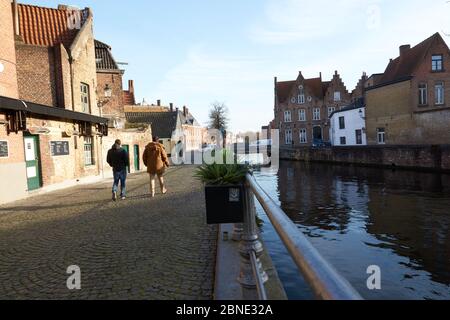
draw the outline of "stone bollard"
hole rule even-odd
[[[259,258],[262,254],[264,250],[262,244],[259,240],[256,222],[256,209],[254,201],[254,196],[249,187],[246,183],[245,190],[245,206],[243,231],[239,247],[239,251],[241,258],[240,274],[238,280],[241,285],[243,297],[244,300],[258,300],[257,283],[253,273],[251,258],[251,252],[254,251],[257,259],[257,269],[263,284],[268,281],[268,276],[263,268]]]

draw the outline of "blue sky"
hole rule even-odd
[[[117,61],[130,63],[126,68],[125,79],[134,79],[138,102],[144,98],[151,103],[160,98],[166,106],[170,101],[179,106],[187,105],[200,122],[207,124],[209,105],[215,101],[225,102],[230,109],[231,129],[235,131],[258,130],[273,118],[273,77],[277,76],[280,81],[296,79],[300,69],[305,77],[317,77],[321,71],[326,80],[331,77],[335,70],[339,71],[350,91],[354,88],[363,71],[369,74],[383,72],[390,58],[398,57],[398,47],[402,44],[414,45],[437,32],[441,32],[448,44],[450,38],[443,33],[450,34],[450,3],[446,0],[334,0],[140,0],[121,1],[99,0],[71,0],[66,4],[93,8],[96,38],[111,45]],[[54,7],[63,1],[22,0],[18,2]]]

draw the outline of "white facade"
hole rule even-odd
[[[367,145],[366,127],[365,120],[365,107],[361,108],[356,108],[338,111],[333,114],[330,119],[330,139],[333,146],[358,146]]]

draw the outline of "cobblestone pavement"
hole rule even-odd
[[[128,183],[128,200],[114,203],[110,199],[110,183],[106,182],[92,185],[80,186],[39,196],[5,206],[0,206],[0,299],[148,299],[165,300],[182,299],[203,300],[212,299],[214,278],[217,228],[206,226],[204,214],[204,198],[201,186],[192,176],[193,167],[179,167],[168,170],[166,178],[170,192],[166,195],[157,194],[155,199],[149,199],[149,182],[147,173],[129,176]],[[81,291],[68,291],[66,284],[68,277],[67,268],[74,264],[81,268]]]

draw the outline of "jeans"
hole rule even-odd
[[[127,173],[127,169],[123,169],[122,171],[113,171],[114,178],[114,182],[112,191],[113,193],[117,193],[118,189],[119,182],[120,182],[121,188],[121,192],[120,196],[123,197],[127,196],[126,195],[126,183]]]

